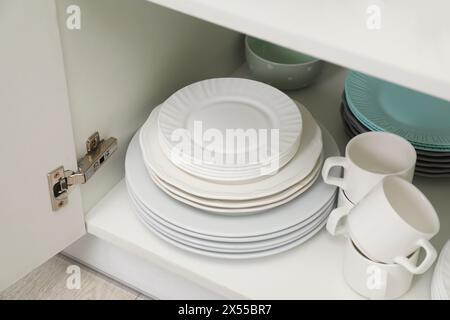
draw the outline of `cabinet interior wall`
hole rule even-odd
[[[228,76],[244,61],[243,36],[237,33],[201,20],[161,7],[143,0],[56,0],[70,102],[77,157],[82,157],[85,153],[85,139],[98,129],[102,137],[115,136],[119,141],[119,149],[108,164],[97,173],[95,179],[91,179],[88,184],[82,186],[82,193],[84,212],[88,211],[115,185],[124,177],[123,164],[127,146],[133,134],[143,123],[153,108],[178,89],[190,83],[208,78]],[[66,29],[67,7],[74,4],[81,8],[81,30]]]

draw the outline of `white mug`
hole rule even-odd
[[[382,179],[387,176],[392,175],[400,176],[411,182],[414,175],[415,165],[417,156],[414,147],[405,139],[395,134],[383,132],[368,132],[359,135],[350,140],[346,147],[345,157],[329,157],[325,162],[322,171],[322,175],[325,183],[337,186],[344,190],[349,200],[354,203],[358,202]],[[344,172],[343,177],[335,177],[330,175],[330,170],[334,167],[344,167]]]
[[[346,207],[350,209],[353,207],[354,207],[354,203],[351,202],[348,198],[345,193],[342,189],[339,189],[337,206],[338,208],[341,207]]]
[[[345,251],[343,268],[344,272],[344,278],[347,283],[354,291],[363,296],[372,299],[396,299],[403,295],[410,289],[413,277],[413,274],[398,264],[385,264],[372,261],[362,254],[350,239],[348,238]],[[419,251],[415,251],[409,258],[413,263],[417,263],[419,255]]]
[[[353,208],[341,207],[332,211],[327,223],[327,229],[331,235],[347,235],[364,255],[374,261],[386,263],[398,263],[414,274],[421,274],[428,270],[435,261],[437,254],[435,249],[428,240],[438,233],[440,226],[439,219],[435,210],[432,205],[419,189],[402,178],[392,176],[385,178],[376,186],[357,204]],[[422,247],[427,254],[419,266],[407,258],[412,253]]]

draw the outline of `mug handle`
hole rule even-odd
[[[340,188],[345,189],[345,187],[344,178],[338,177],[329,176],[330,172],[333,167],[339,167],[346,168],[348,164],[347,158],[343,157],[330,157],[325,160],[322,170],[322,176],[325,183],[330,185],[334,185]]]
[[[329,233],[334,236],[347,234],[347,231],[345,225],[342,225],[341,220],[349,214],[350,210],[350,208],[346,207],[341,207],[333,210],[330,215],[327,222],[326,228]]]
[[[397,257],[393,260],[397,263],[402,266],[410,272],[414,274],[422,274],[428,270],[432,265],[435,261],[437,257],[437,253],[435,249],[429,241],[425,239],[420,239],[416,242],[418,246],[424,249],[426,255],[424,259],[421,264],[417,266],[413,263],[406,257]]]

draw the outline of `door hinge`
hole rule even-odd
[[[86,142],[86,149],[87,153],[83,158],[78,161],[78,168],[76,171],[70,170],[66,170],[62,165],[48,173],[47,177],[48,181],[52,208],[55,211],[65,206],[68,202],[68,196],[71,190],[74,186],[86,183],[94,174],[110,157],[117,149],[117,139],[112,137],[105,140],[101,140],[98,131],[88,138]]]

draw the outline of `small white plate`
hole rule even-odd
[[[280,154],[287,154],[300,141],[302,130],[302,118],[294,102],[285,94],[279,90],[263,83],[251,80],[238,78],[218,78],[201,81],[187,86],[179,90],[171,96],[162,104],[160,113],[157,120],[159,136],[163,143],[171,150],[176,147],[177,142],[172,141],[172,133],[177,130],[184,129],[191,133],[192,143],[202,146],[202,141],[195,141],[194,128],[194,121],[202,121],[203,131],[212,128],[218,130],[225,136],[227,129],[261,129],[270,130],[275,129],[279,130],[280,144]],[[257,141],[256,145],[237,146],[223,150],[222,154],[234,155],[245,154],[252,150],[257,150],[261,144],[265,145],[267,141]]]
[[[181,190],[199,197],[221,200],[248,200],[265,197],[281,192],[305,179],[313,170],[322,151],[322,136],[320,128],[308,110],[300,105],[302,117],[304,122],[301,145],[298,151],[290,162],[276,173],[261,180],[240,184],[238,186],[212,182],[191,175],[175,166],[164,154],[158,141],[157,118],[159,107],[154,109],[149,118],[140,131],[140,135],[139,139],[145,164],[162,180],[171,185]]]
[[[308,219],[336,197],[336,187],[325,184],[320,178],[301,196],[286,204],[275,209],[266,211],[257,215],[235,216],[212,215],[174,200],[158,188],[151,179],[145,167],[141,154],[137,134],[130,143],[127,153],[125,162],[126,178],[129,187],[140,201],[150,210],[168,223],[179,229],[206,237],[216,238],[220,237],[227,238],[240,238],[264,236],[292,227]],[[339,155],[339,149],[330,134],[324,130],[324,157],[335,156]]]

